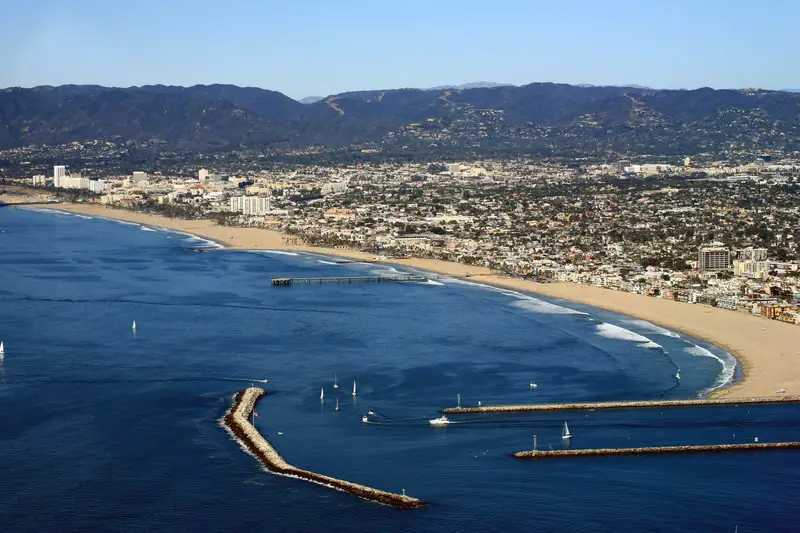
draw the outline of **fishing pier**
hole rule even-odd
[[[743,398],[717,398],[678,400],[624,401],[548,404],[495,405],[472,407],[453,407],[441,409],[441,413],[448,414],[506,413],[581,410],[621,409],[660,408],[706,407],[715,406],[727,406],[800,403],[800,396],[777,396],[775,397]]]
[[[391,276],[343,276],[327,277],[271,278],[271,285],[274,287],[288,287],[299,284],[312,285],[312,284],[335,283],[343,284],[354,283],[370,283],[393,282],[425,282],[429,280],[460,278],[462,276],[428,275],[395,275]]]
[[[266,440],[249,420],[255,406],[256,401],[267,393],[262,389],[254,386],[236,394],[231,410],[222,418],[226,428],[239,439],[242,443],[271,473],[301,479],[352,494],[367,500],[399,508],[417,508],[427,506],[427,502],[402,494],[393,493],[338,479],[298,468],[286,462],[271,444]]]
[[[518,459],[540,459],[555,458],[635,455],[669,454],[684,453],[713,452],[750,451],[800,449],[800,442],[780,442],[776,443],[752,443],[709,445],[698,445],[651,447],[584,449],[549,450],[534,450],[517,452],[512,455]]]

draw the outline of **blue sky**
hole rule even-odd
[[[800,88],[796,29],[800,16],[800,0],[637,0],[390,0],[254,0],[250,1],[164,0],[0,0],[0,87],[91,83],[105,85],[228,83],[274,89],[296,98],[354,90],[433,86],[485,80],[521,84],[537,81],[602,84],[637,84],[661,88],[731,87]]]

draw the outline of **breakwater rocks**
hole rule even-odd
[[[402,508],[415,508],[427,506],[426,502],[409,496],[383,491],[297,468],[286,462],[273,447],[248,420],[257,400],[266,393],[262,388],[252,387],[236,394],[231,410],[225,415],[223,422],[233,434],[237,436],[252,454],[256,456],[269,471],[279,475],[297,478],[340,490],[377,503]]]
[[[688,407],[729,406],[763,404],[800,403],[800,396],[783,396],[779,397],[751,398],[719,398],[676,400],[626,401],[548,404],[535,404],[503,405],[472,407],[455,407],[442,409],[441,412],[447,414],[503,413],[516,412],[611,409],[658,408]]]
[[[800,449],[800,442],[781,442],[777,443],[755,443],[708,445],[673,446],[657,447],[625,448],[616,449],[614,448],[563,450],[535,450],[515,452],[513,456],[519,459],[535,459],[598,456],[629,455],[663,454],[709,452],[754,451],[785,449]]]

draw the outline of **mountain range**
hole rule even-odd
[[[185,87],[157,85],[123,88],[82,85],[48,86],[0,89],[0,148],[64,143],[97,139],[153,144],[168,149],[202,150],[263,149],[276,150],[311,146],[348,147],[396,152],[436,151],[481,153],[506,152],[552,155],[731,153],[737,151],[790,152],[800,150],[800,93],[752,89],[734,90],[657,90],[641,87],[576,86],[541,82],[520,86],[483,84],[449,88],[374,90],[340,93],[303,104],[277,91],[229,85],[200,85]]]

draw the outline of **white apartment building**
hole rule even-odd
[[[104,180],[89,180],[89,190],[96,193],[103,193],[106,189],[106,185]]]
[[[66,175],[66,167],[62,165],[55,165],[53,174],[54,182],[54,187],[61,187],[61,181]]]
[[[148,181],[148,176],[146,172],[138,171],[134,171],[132,174],[132,182],[135,184]]]
[[[269,197],[251,196],[235,196],[230,198],[230,212],[238,212],[247,215],[264,215],[270,212],[271,204]]]
[[[46,185],[46,177],[43,175],[34,175],[32,178],[32,184],[35,186],[42,186]]]
[[[208,170],[203,168],[198,170],[198,178],[199,182],[203,183],[207,181],[209,174]]]

